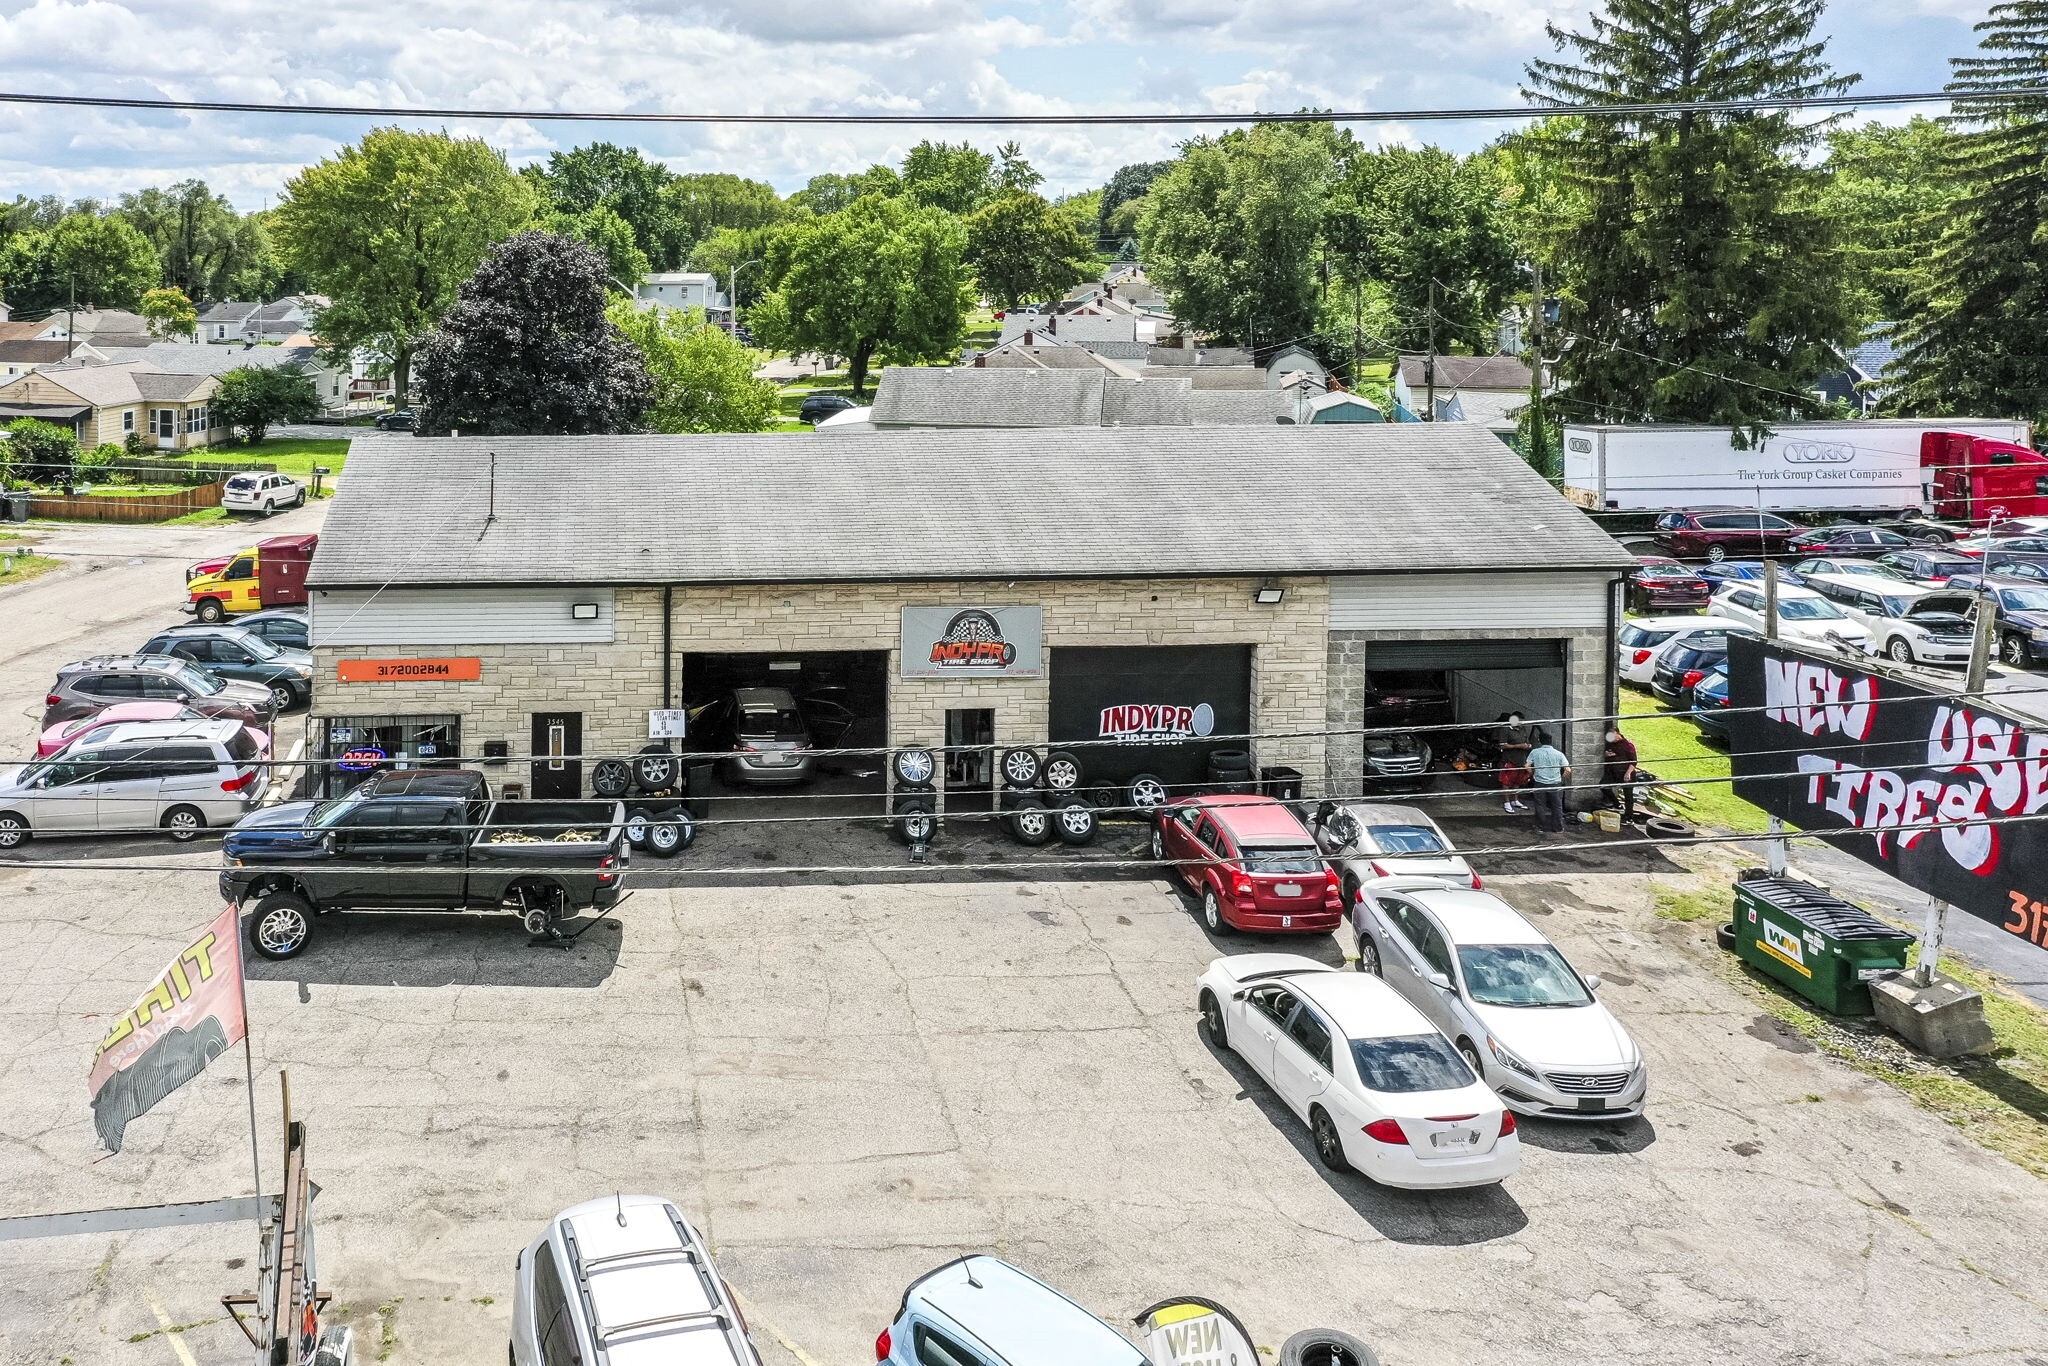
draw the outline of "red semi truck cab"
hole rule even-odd
[[[2048,454],[2015,443],[1951,432],[1927,432],[1921,438],[1921,466],[1929,481],[1929,501],[1936,517],[1983,526],[2011,517],[2048,515]]]

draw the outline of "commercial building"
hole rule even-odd
[[[696,707],[746,685],[783,685],[854,718],[846,743],[980,747],[1121,740],[1082,751],[1092,785],[1115,786],[1138,761],[1180,764],[1168,782],[1199,781],[1203,744],[1236,748],[1251,733],[1256,764],[1303,771],[1312,790],[1355,791],[1363,756],[1358,729],[1381,693],[1439,688],[1458,720],[1481,724],[1514,707],[1536,718],[1607,714],[1617,581],[1632,559],[1492,436],[1467,426],[1038,428],[1024,444],[998,430],[894,431],[836,435],[418,439],[387,433],[358,437],[309,576],[319,681],[313,709],[327,760],[434,763],[458,754],[508,759],[501,777],[542,796],[582,791],[589,757],[638,751],[659,714]],[[1570,728],[1574,758],[1597,762],[1598,724]],[[987,784],[987,766],[964,765],[960,784]]]

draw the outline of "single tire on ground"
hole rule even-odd
[[[1019,800],[1005,820],[1013,840],[1027,846],[1043,846],[1054,836],[1055,824],[1053,816],[1040,798],[1027,797]]]
[[[259,956],[276,961],[292,958],[302,952],[309,940],[313,914],[310,904],[294,893],[278,892],[264,896],[256,902],[248,922],[248,938],[250,945]]]
[[[624,831],[627,842],[631,848],[645,849],[647,840],[647,827],[652,814],[646,807],[632,807],[625,812]]]
[[[934,799],[924,795],[898,797],[894,804],[891,825],[893,836],[906,846],[931,843],[935,839],[937,828]]]
[[[1059,839],[1066,845],[1078,847],[1093,843],[1098,829],[1098,819],[1094,808],[1083,800],[1077,798],[1066,801],[1058,808],[1056,820]]]
[[[1683,822],[1668,818],[1652,816],[1643,821],[1644,832],[1651,838],[1668,839],[1682,838],[1691,834],[1691,828]]]
[[[1380,1366],[1380,1360],[1372,1348],[1356,1337],[1338,1330],[1313,1328],[1297,1332],[1285,1341],[1279,1355],[1279,1366]]]
[[[633,782],[644,792],[660,792],[675,787],[680,775],[680,762],[665,744],[649,746],[631,761]]]
[[[593,794],[601,798],[616,799],[624,796],[631,790],[633,778],[632,768],[627,762],[617,759],[605,759],[599,761],[592,770],[591,785]]]
[[[1036,751],[1028,748],[1011,748],[1000,756],[999,764],[1005,784],[1017,788],[1032,788],[1038,785],[1042,770],[1041,760]]]
[[[693,842],[695,834],[694,820],[686,809],[678,807],[651,817],[646,826],[647,849],[654,857],[673,858]]]
[[[1718,947],[1725,951],[1734,952],[1737,946],[1737,931],[1732,921],[1715,927],[1715,938]]]
[[[1084,769],[1078,756],[1070,750],[1053,750],[1045,758],[1042,769],[1042,777],[1045,788],[1055,792],[1073,792],[1081,787],[1084,777]]]

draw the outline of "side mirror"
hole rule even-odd
[[[338,848],[338,838],[333,832],[327,832],[322,839],[322,849],[328,854],[334,854]]]
[[[1437,971],[1432,971],[1427,974],[1427,979],[1431,985],[1441,990],[1448,991],[1454,989],[1450,978],[1444,973]]]
[[[1589,991],[1596,992],[1602,987],[1602,978],[1596,974],[1586,974],[1583,979]]]
[[[1334,803],[1327,801],[1322,801],[1316,808],[1313,818],[1314,823],[1321,826],[1327,826],[1336,812],[1336,807]]]
[[[1245,999],[1248,994],[1248,989],[1241,989],[1232,993],[1232,1001],[1241,1001]]]

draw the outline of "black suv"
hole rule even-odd
[[[391,431],[414,431],[416,426],[416,412],[410,408],[404,408],[380,415],[375,420],[375,426],[378,430]]]
[[[1994,603],[2000,661],[2012,668],[2030,668],[2048,659],[2048,584],[2031,578],[1998,573],[1983,575],[1953,575],[1946,585],[1949,590],[1970,593],[1977,604],[1987,597]]]
[[[814,425],[839,413],[857,406],[851,398],[844,395],[827,393],[812,393],[803,400],[798,413],[798,420]]]

